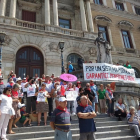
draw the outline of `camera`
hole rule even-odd
[[[33,85],[36,79],[32,79],[31,85],[32,83]]]

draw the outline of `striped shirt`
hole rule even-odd
[[[134,118],[133,116],[133,121],[131,122],[128,120],[130,119],[132,115],[129,113],[128,112],[127,117],[128,124],[134,124],[139,125],[139,120],[137,114],[135,114]]]

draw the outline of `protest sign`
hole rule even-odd
[[[76,91],[66,91],[65,93],[67,101],[75,101],[78,95],[78,92]]]
[[[27,97],[30,97],[35,96],[35,87],[28,87],[27,90]]]
[[[134,69],[130,69],[126,68],[123,66],[118,66],[110,64],[104,63],[85,63],[83,64],[84,80],[104,81],[108,80],[112,81],[116,81],[131,82],[135,82],[135,74]]]
[[[41,93],[38,93],[37,100],[39,102],[45,102],[46,101],[45,92]]]

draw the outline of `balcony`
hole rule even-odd
[[[19,27],[26,30],[30,30],[45,32],[50,32],[67,35],[70,36],[83,38],[95,40],[97,36],[97,33],[92,33],[86,32],[70,29],[62,28],[58,26],[50,25],[43,24],[32,22],[25,21],[14,18],[4,17],[0,17],[0,25],[7,25],[19,28]]]

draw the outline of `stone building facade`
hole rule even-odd
[[[11,69],[19,76],[23,77],[23,74],[33,76],[36,72],[40,75],[44,73],[50,75],[54,72],[56,76],[61,74],[61,52],[58,45],[60,41],[65,41],[63,54],[64,56],[64,65],[66,69],[68,60],[71,60],[75,67],[77,67],[77,59],[80,57],[84,59],[84,61],[89,62],[89,61],[96,62],[96,47],[94,43],[95,39],[97,36],[98,30],[102,30],[104,32],[104,36],[110,44],[112,48],[112,55],[113,63],[116,64],[118,63],[123,64],[127,61],[130,61],[131,65],[136,69],[137,73],[139,73],[140,67],[140,38],[139,40],[140,32],[140,7],[140,0],[0,0],[0,31],[5,32],[7,36],[6,41],[2,49],[2,72],[6,80],[8,74]]]

